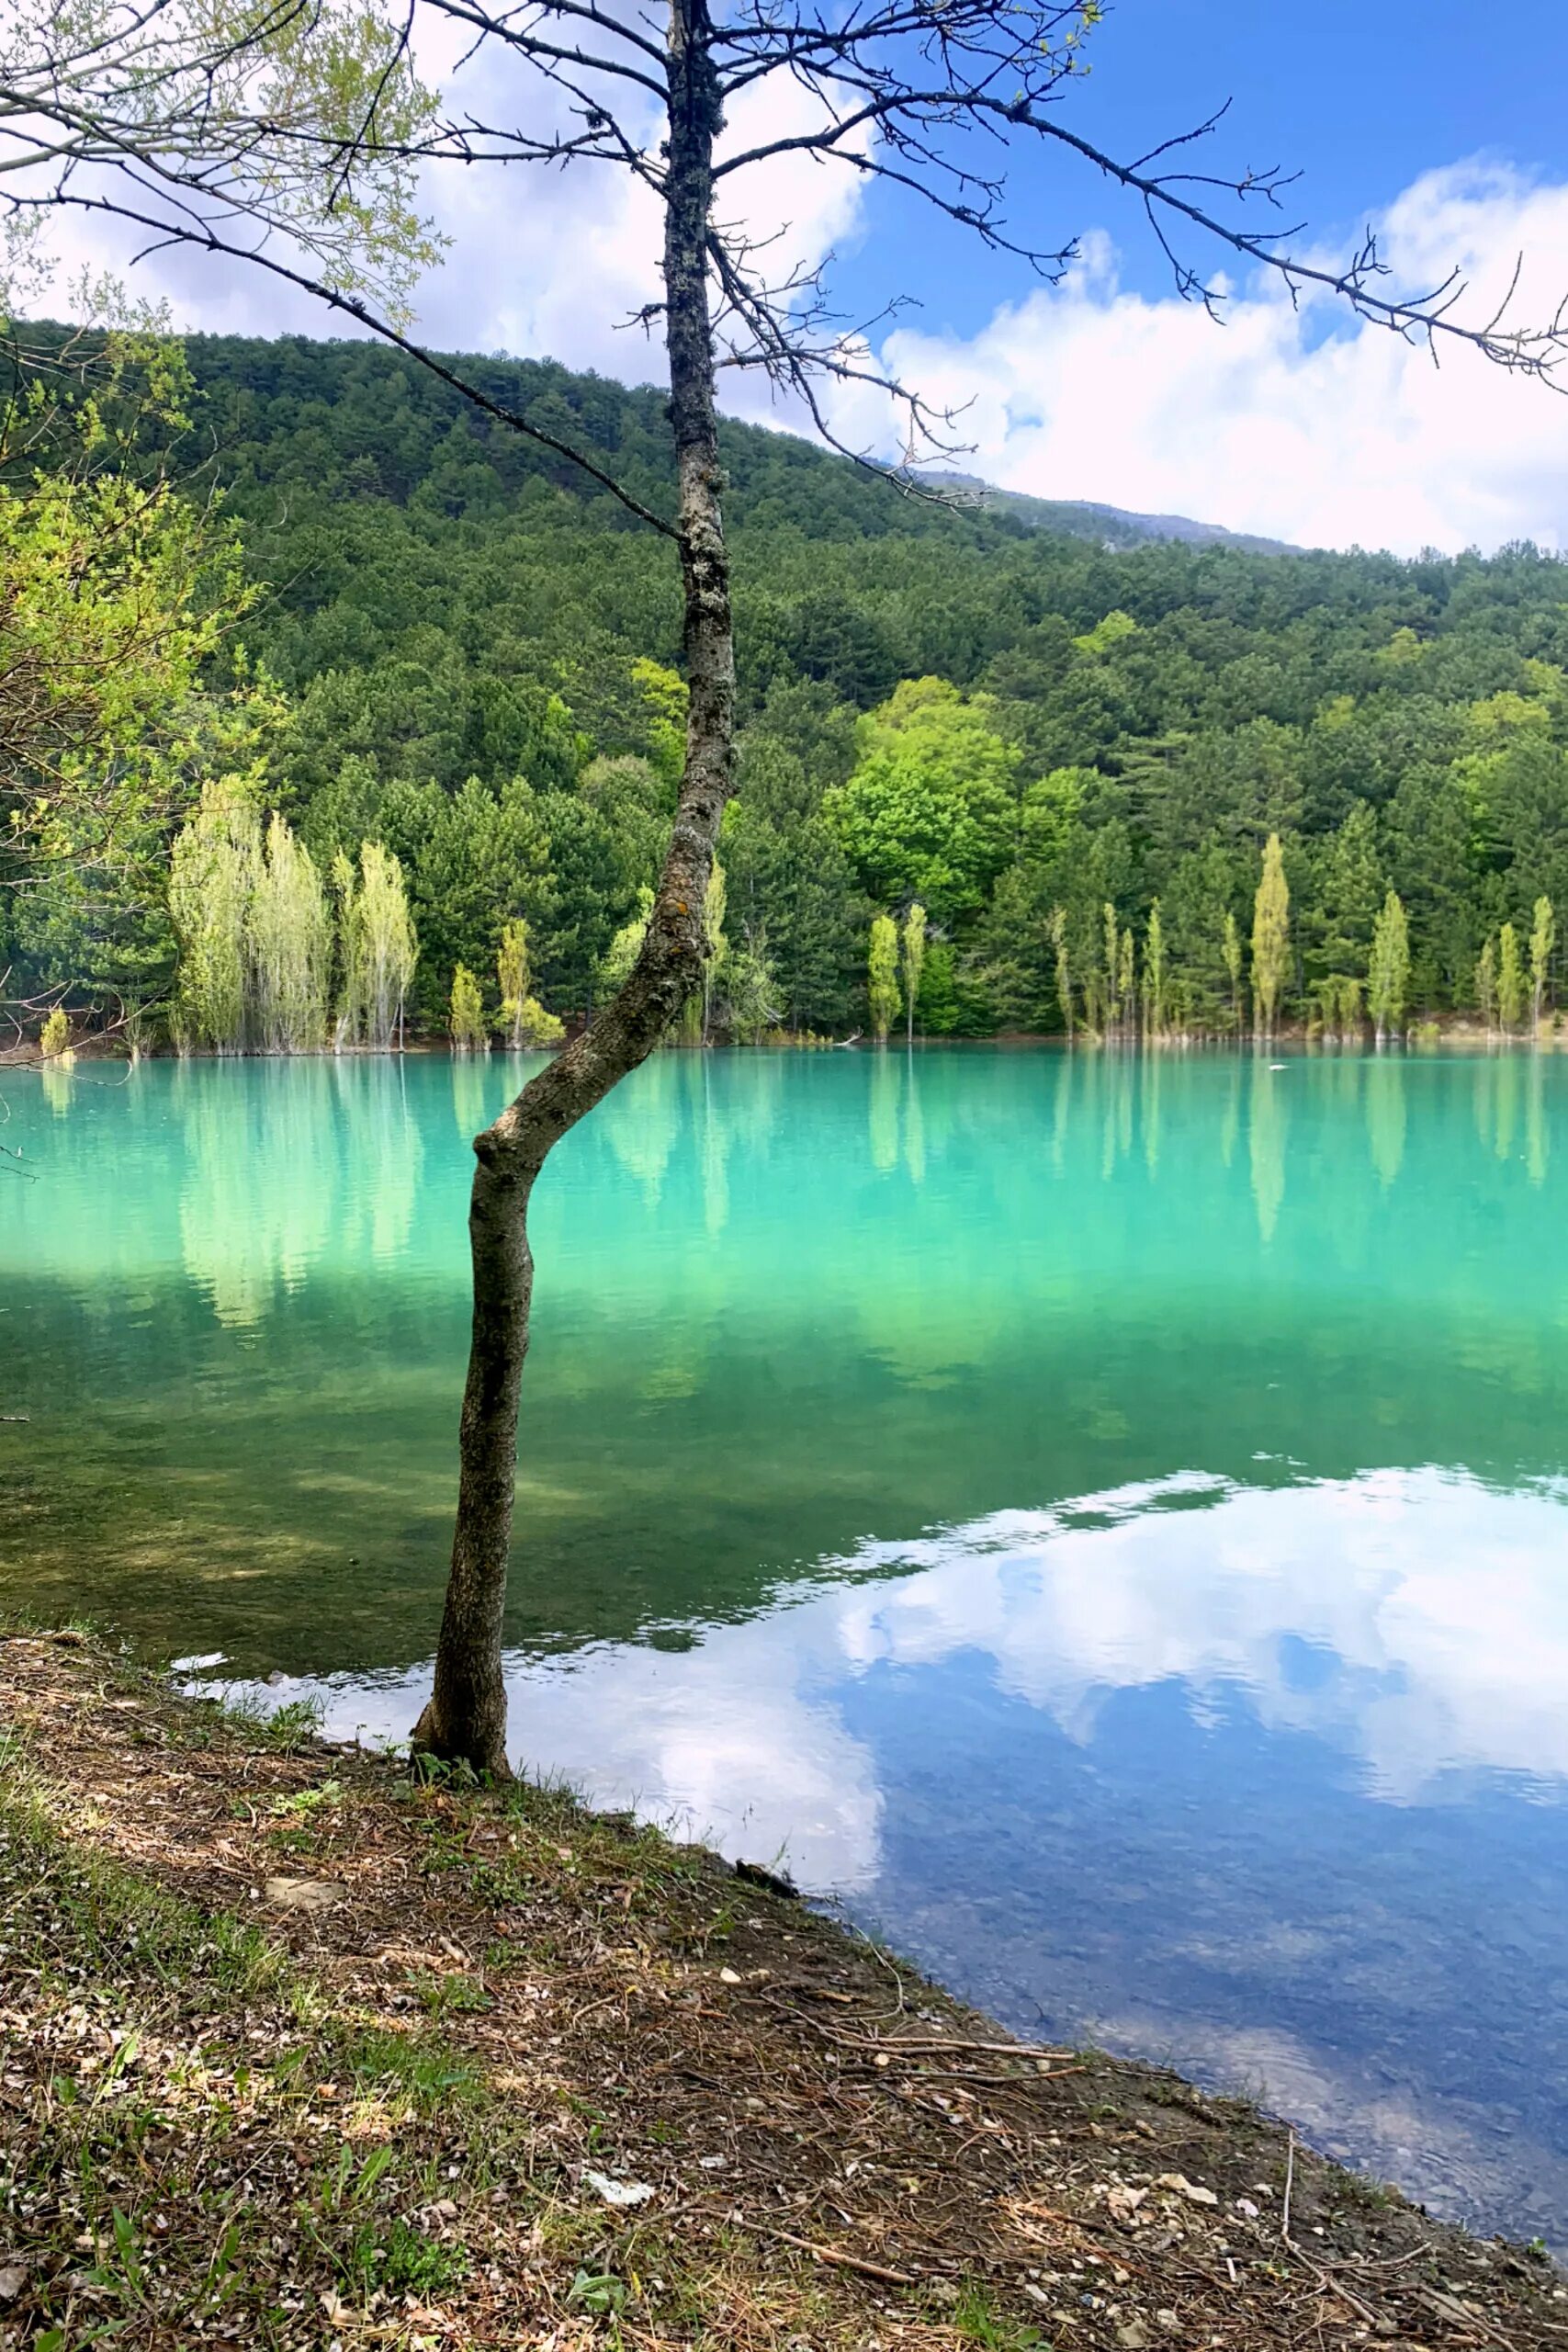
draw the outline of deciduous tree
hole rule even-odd
[[[1270,834],[1264,851],[1262,873],[1256,896],[1252,938],[1252,978],[1258,1033],[1266,1039],[1272,1036],[1289,963],[1290,935],[1289,919],[1290,893],[1284,872],[1282,848],[1279,834]]]
[[[309,288],[537,444],[571,459],[677,550],[682,576],[686,742],[670,849],[635,964],[601,1013],[479,1136],[470,1219],[475,1313],[461,1425],[459,1502],[434,1692],[415,1737],[434,1753],[505,1773],[502,1629],[514,1496],[517,1412],[532,1295],[526,1207],[553,1145],[646,1057],[702,978],[705,893],[733,771],[734,650],[715,396],[719,368],[756,370],[838,446],[832,391],[892,402],[913,449],[951,450],[945,421],[876,365],[867,335],[831,314],[817,275],[778,263],[775,239],[746,231],[745,177],[788,155],[898,189],[1037,275],[1061,277],[1077,249],[1014,228],[1008,200],[1009,159],[1021,145],[1068,154],[1126,189],[1148,209],[1187,297],[1217,308],[1222,289],[1172,243],[1179,235],[1281,274],[1293,288],[1329,289],[1398,334],[1464,339],[1499,364],[1542,373],[1559,360],[1561,331],[1462,322],[1450,287],[1410,297],[1390,283],[1371,241],[1341,266],[1295,250],[1248,209],[1279,195],[1279,174],[1194,172],[1180,140],[1129,164],[1089,140],[1066,107],[1098,2],[958,0],[936,12],[905,0],[715,11],[709,0],[672,0],[664,27],[582,0],[543,0],[523,15],[488,0],[409,0],[405,9],[329,0],[281,10],[257,0],[215,13],[189,0],[126,12],[107,0],[28,0],[0,62],[6,199],[16,220],[55,205],[122,220]],[[430,251],[410,199],[416,171],[448,160],[462,168],[529,163],[625,169],[656,198],[663,223],[662,291],[640,314],[665,337],[678,488],[675,514],[663,514],[546,421],[520,413],[411,340],[397,307]],[[518,77],[485,117],[428,99],[408,62],[426,24]],[[934,878],[953,892],[991,854],[984,797],[963,859]],[[761,130],[719,146],[727,109],[745,100]],[[898,878],[939,912],[944,901],[916,870]]]
[[[897,928],[891,915],[878,914],[871,925],[867,967],[867,999],[871,1033],[879,1045],[885,1044],[900,1010]]]

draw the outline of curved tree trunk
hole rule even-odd
[[[469,1220],[474,1299],[470,1354],[460,1423],[460,1485],[450,1572],[431,1698],[412,1733],[415,1748],[502,1779],[508,1776],[502,1640],[514,1495],[519,1396],[528,1340],[533,1267],[525,1224],[532,1186],[553,1145],[649,1055],[703,975],[705,896],[732,775],[734,669],[728,554],[723,538],[707,273],[712,154],[721,112],[707,42],[706,0],[672,0],[668,50],[669,132],[663,268],[684,602],[684,659],[690,699],[685,766],[668,855],[638,960],[619,993],[478,1138]]]

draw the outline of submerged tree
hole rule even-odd
[[[526,1209],[553,1146],[650,1052],[703,976],[705,894],[733,771],[734,650],[715,392],[719,368],[757,370],[836,447],[835,395],[888,404],[887,437],[911,453],[952,457],[947,422],[879,367],[866,333],[832,316],[818,277],[745,229],[747,177],[788,156],[896,187],[1038,276],[1059,279],[1076,252],[1021,235],[1008,218],[1008,164],[1019,147],[1060,151],[1108,176],[1144,205],[1174,266],[1180,294],[1215,310],[1224,297],[1215,277],[1175,250],[1178,234],[1280,273],[1293,291],[1332,292],[1394,333],[1464,340],[1501,365],[1543,375],[1563,353],[1562,331],[1461,322],[1452,281],[1424,296],[1400,293],[1371,239],[1340,268],[1296,253],[1247,210],[1279,197],[1280,174],[1193,172],[1179,138],[1122,163],[1073,128],[1066,107],[1099,0],[955,0],[936,12],[905,0],[715,11],[709,0],[671,0],[664,25],[582,0],[542,0],[525,13],[476,0],[321,0],[304,12],[249,0],[218,10],[119,9],[109,0],[28,10],[0,62],[0,141],[5,193],[13,219],[55,205],[135,223],[152,246],[180,241],[302,286],[397,345],[498,420],[574,462],[676,549],[682,579],[686,742],[669,853],[634,964],[598,1017],[479,1136],[469,1221],[475,1304],[461,1425],[459,1499],[433,1696],[415,1733],[420,1746],[501,1775],[506,1771],[502,1628],[514,1496],[517,1414],[532,1295]],[[573,163],[626,169],[660,208],[662,291],[638,315],[664,334],[677,481],[676,513],[665,515],[539,419],[518,413],[410,339],[396,306],[431,254],[410,198],[419,166]],[[446,114],[417,85],[410,62],[426,31],[432,54],[456,31],[469,57],[519,78],[479,116],[459,100]],[[758,131],[718,146],[727,109],[744,101]]]
[[[1475,966],[1474,981],[1476,1000],[1489,1036],[1496,1023],[1498,1007],[1497,953],[1495,939],[1487,935]]]
[[[247,941],[254,994],[255,1043],[264,1053],[287,1054],[318,1050],[325,1041],[332,955],[332,923],[325,890],[314,862],[282,816],[273,814],[255,869],[247,918]]]
[[[1526,1001],[1526,978],[1520,957],[1517,931],[1510,922],[1501,927],[1498,944],[1497,997],[1499,1022],[1506,1035],[1517,1028],[1522,1017]]]
[[[915,1016],[926,952],[927,912],[925,907],[917,900],[909,908],[901,931],[901,978],[907,1019],[907,1044],[912,1046]]]
[[[513,1050],[558,1045],[564,1036],[564,1023],[543,1006],[532,991],[527,922],[519,916],[504,925],[497,958],[497,973],[501,996],[500,1028]]]
[[[1146,1037],[1156,1042],[1164,1038],[1167,1025],[1165,943],[1159,899],[1152,902],[1146,926],[1144,962],[1144,981],[1145,1033]]]
[[[1543,894],[1535,900],[1529,945],[1532,1032],[1539,1035],[1555,941],[1554,915],[1551,899]]]
[[[1074,995],[1068,944],[1066,915],[1064,908],[1058,905],[1052,909],[1048,921],[1048,933],[1054,952],[1055,986],[1066,1039],[1069,1046],[1073,1043],[1075,1027]]]
[[[474,974],[460,962],[455,969],[449,1001],[449,1034],[454,1053],[489,1052],[490,1042],[479,985]]]
[[[243,1052],[249,1041],[251,910],[262,860],[259,821],[254,799],[243,783],[226,777],[204,786],[198,808],[175,840],[171,853],[168,890],[170,914],[179,948],[179,975],[174,1029],[180,1048],[204,1047],[220,1054]]]
[[[872,1034],[877,1044],[884,1044],[900,1011],[897,929],[892,917],[881,913],[874,918],[871,927],[867,968],[867,1001]]]
[[[342,854],[333,868],[340,906],[343,992],[337,1034],[340,1044],[360,1043],[383,1053],[400,1044],[405,1005],[417,966],[418,944],[400,859],[378,842],[367,840],[361,847],[358,873]]]
[[[1381,1048],[1391,1030],[1397,1030],[1403,1018],[1411,965],[1405,912],[1398,896],[1390,889],[1374,922],[1367,986],[1368,1009],[1373,1021],[1376,1045]]]
[[[1252,941],[1252,974],[1256,1020],[1259,1035],[1267,1039],[1272,1036],[1284,982],[1289,967],[1289,889],[1284,873],[1281,843],[1278,834],[1270,834],[1265,848],[1262,875],[1256,896]]]
[[[1224,919],[1222,944],[1223,959],[1230,988],[1232,1022],[1238,1035],[1243,1026],[1242,985],[1244,960],[1241,935],[1234,911],[1227,910]]]

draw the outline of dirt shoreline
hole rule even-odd
[[[77,2345],[331,2346],[776,2346],[780,2352],[1099,2347],[1568,2346],[1568,2284],[1540,2252],[1474,2239],[1311,2153],[1247,2103],[1205,2096],[1170,2074],[1084,2052],[1033,2051],[826,1918],[621,1815],[592,1815],[559,1791],[420,1785],[390,1760],[322,1743],[299,1719],[236,1724],[91,1637],[0,1628],[0,2352],[73,2352]]]

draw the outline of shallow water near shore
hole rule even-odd
[[[533,1224],[539,1268],[509,1633],[518,1756],[793,1873],[971,1998],[1033,2034],[1092,2039],[1264,2097],[1332,2152],[1374,2167],[1455,2217],[1568,2245],[1568,1069],[1556,1057],[1127,1058],[975,1049],[915,1054],[661,1055],[565,1144],[542,1180]],[[420,1059],[7,1073],[0,1211],[0,1412],[29,1417],[0,1427],[0,1597],[55,1615],[85,1609],[159,1650],[323,1699],[334,1727],[401,1735],[415,1713],[440,1602],[465,1334],[467,1140],[517,1081],[517,1065]]]

